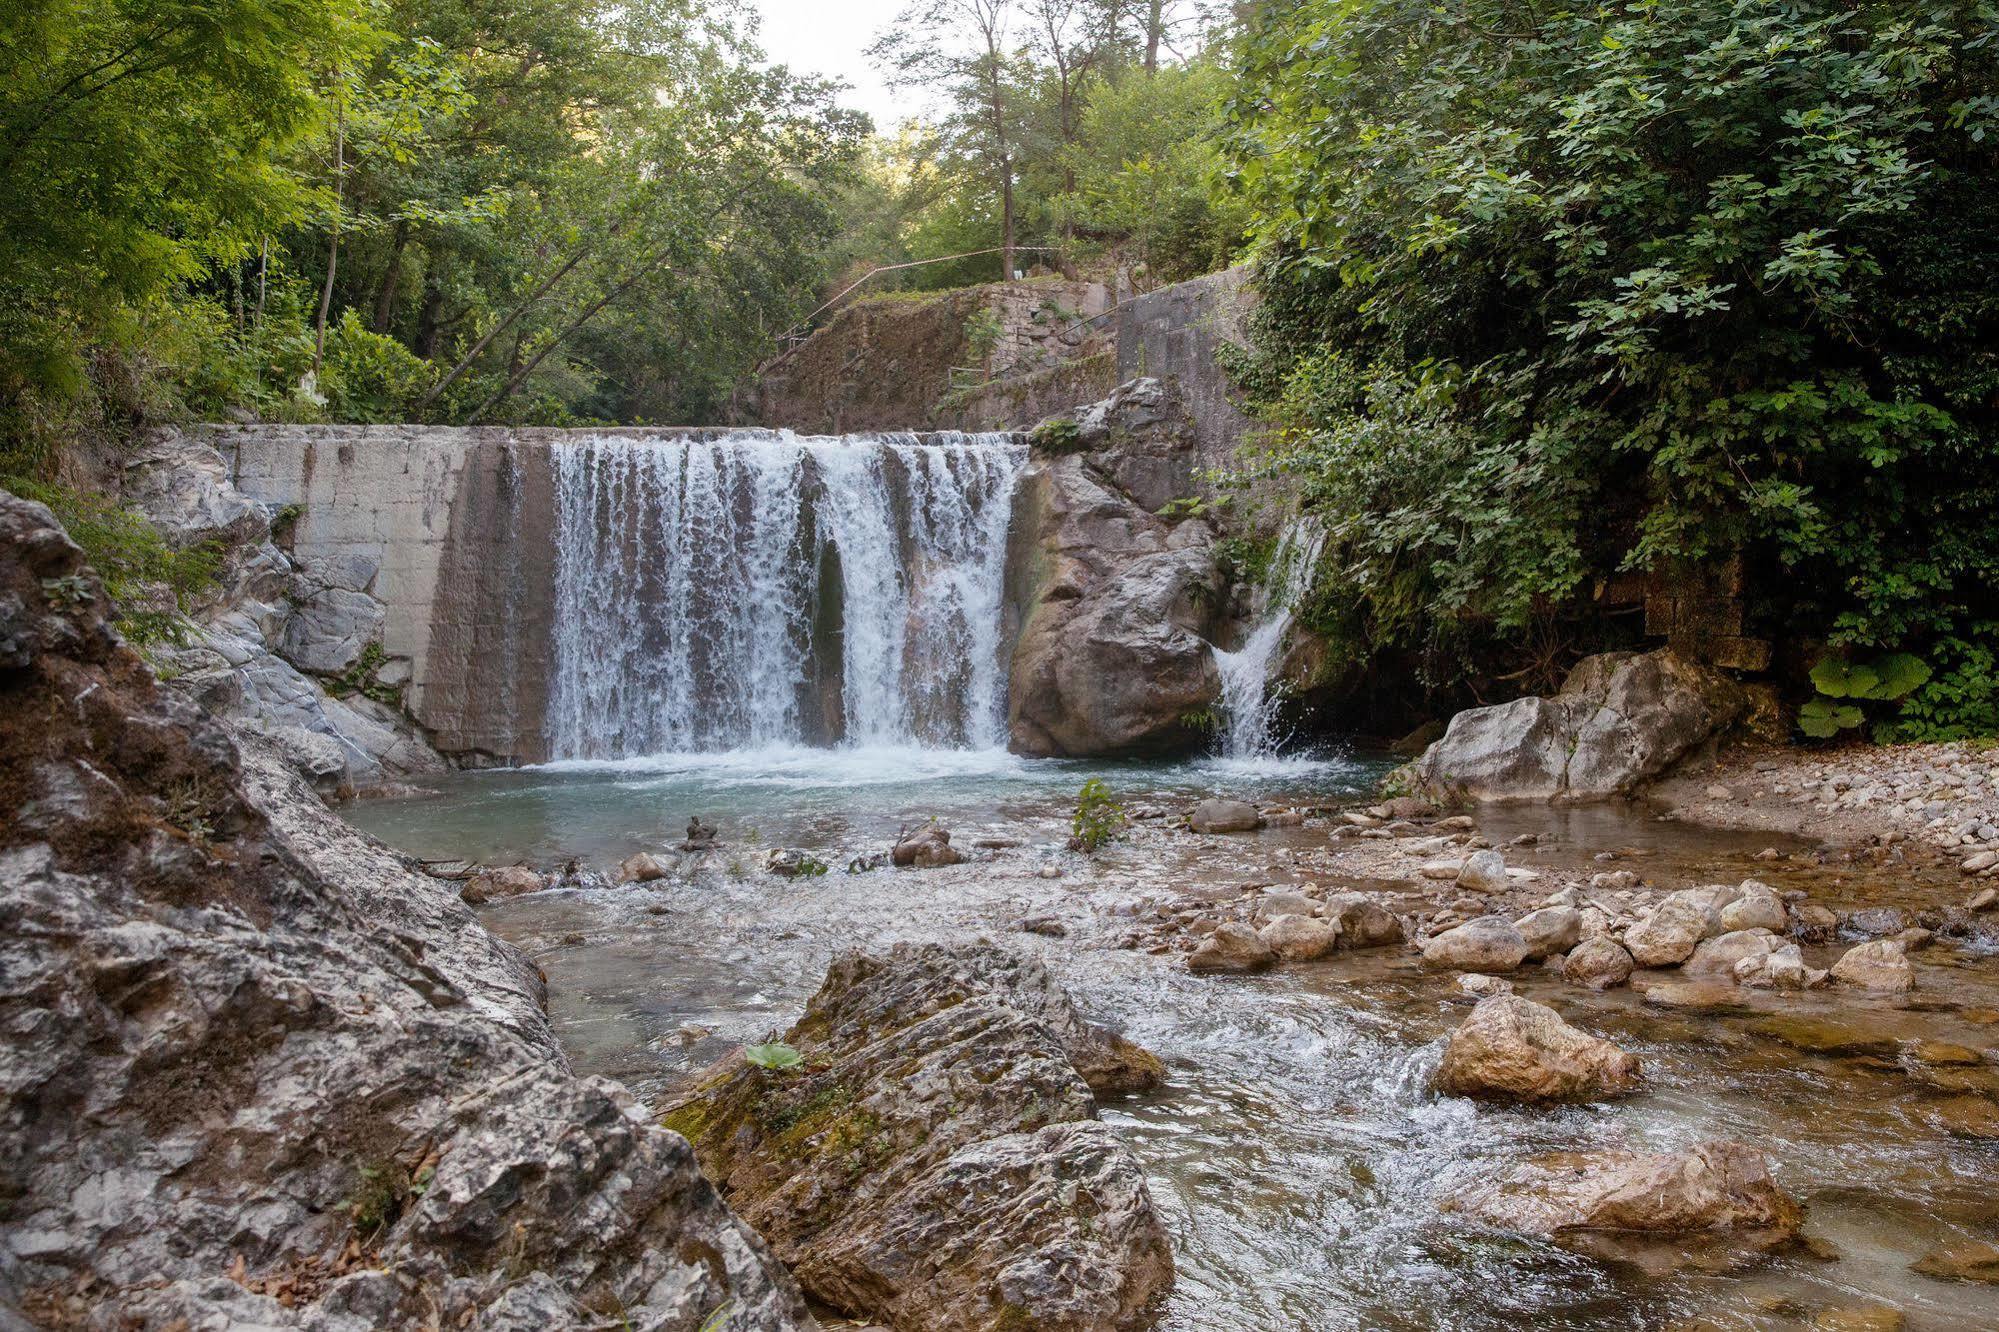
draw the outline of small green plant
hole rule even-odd
[[[1931,667],[1909,653],[1892,653],[1864,662],[1829,655],[1812,667],[1811,678],[1820,696],[1801,706],[1798,719],[1799,730],[1812,739],[1827,739],[1862,725],[1868,719],[1863,703],[1898,701],[1917,691],[1932,677]]]
[[[786,1043],[773,1041],[745,1046],[744,1056],[748,1062],[767,1071],[785,1071],[802,1067],[804,1063],[803,1055],[795,1048]]]
[[[1031,446],[1045,453],[1054,454],[1063,454],[1077,451],[1081,446],[1081,432],[1077,422],[1069,418],[1051,418],[1035,426],[1029,436]]]
[[[375,677],[388,658],[385,648],[379,641],[371,641],[362,650],[354,665],[345,673],[327,682],[327,692],[338,699],[358,694],[389,706],[399,706],[402,696],[402,686],[384,683]]]
[[[1173,499],[1156,511],[1158,515],[1168,520],[1207,516],[1220,510],[1226,506],[1228,497],[1217,499],[1200,496],[1190,496]]]
[[[1179,718],[1181,724],[1191,730],[1211,734],[1219,731],[1221,727],[1221,719],[1212,708],[1204,707],[1184,711]]]
[[[1106,785],[1100,779],[1091,779],[1082,786],[1072,822],[1072,848],[1091,854],[1123,835],[1129,821],[1125,808],[1112,798]]]

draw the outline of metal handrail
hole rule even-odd
[[[763,375],[775,368],[802,345],[809,335],[800,333],[815,320],[860,287],[880,274],[968,258],[1005,253],[1008,247],[994,247],[977,251],[878,267],[872,269],[789,328],[776,336],[775,341],[790,344],[768,361],[758,366],[754,374]],[[1015,252],[1060,253],[1059,247],[1018,245],[1010,248]],[[1004,280],[1013,281],[1010,273]]]

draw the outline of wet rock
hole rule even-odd
[[[1894,1056],[1899,1046],[1893,1036],[1882,1032],[1878,1026],[1860,1020],[1808,1014],[1776,1014],[1757,1021],[1753,1029],[1759,1034],[1806,1053],[1838,1057],[1867,1056]]]
[[[613,1083],[574,1075],[548,1024],[534,965],[480,927],[449,884],[426,876],[341,822],[273,748],[225,728],[158,685],[105,622],[105,593],[44,508],[0,498],[0,787],[0,1084],[9,1247],[0,1305],[34,1289],[51,1299],[48,1322],[69,1327],[241,1328],[578,1327],[617,1307],[634,1326],[691,1328],[725,1305],[743,1332],[791,1332],[811,1322],[793,1282],[701,1176],[690,1150]],[[321,1284],[310,1279],[352,1245],[358,1270]],[[68,580],[88,598],[48,599],[43,580]],[[284,1304],[228,1279],[229,1272],[290,1293]],[[23,809],[68,790],[61,811]]]
[[[1999,1245],[1980,1242],[1972,1242],[1932,1251],[1911,1265],[1911,1271],[1942,1280],[1964,1281],[1999,1284]]]
[[[1601,990],[1625,984],[1635,967],[1631,956],[1621,945],[1606,936],[1599,935],[1582,941],[1569,950],[1562,966],[1563,978],[1571,983]]]
[[[1898,1310],[1882,1305],[1860,1305],[1824,1309],[1815,1314],[1810,1325],[1810,1332],[1903,1332],[1907,1325],[1906,1317]]]
[[[483,868],[464,882],[460,895],[467,904],[477,905],[540,891],[549,886],[544,874],[524,866]]]
[[[1832,941],[1837,929],[1839,919],[1830,909],[1816,903],[1800,902],[1792,905],[1789,910],[1792,934],[1801,941],[1810,944],[1822,944]]]
[[[1428,964],[1475,972],[1504,972],[1516,969],[1527,957],[1527,942],[1513,923],[1503,916],[1490,915],[1476,918],[1434,936],[1423,946],[1423,958]]]
[[[1479,892],[1491,892],[1503,890],[1508,886],[1507,869],[1504,859],[1497,851],[1481,850],[1474,853],[1465,860],[1455,879],[1460,887]]]
[[[1644,1000],[1647,1004],[1689,1012],[1714,1015],[1748,1012],[1749,1008],[1746,998],[1732,981],[1714,980],[1698,980],[1653,984],[1645,989]]]
[[[1582,937],[1583,919],[1582,914],[1571,906],[1542,907],[1519,918],[1514,924],[1527,944],[1526,959],[1539,960],[1553,954],[1566,953],[1576,946]]]
[[[1210,798],[1199,801],[1189,816],[1189,824],[1194,832],[1204,834],[1218,834],[1254,831],[1263,826],[1263,818],[1254,806],[1244,801],[1220,798]]]
[[[1463,1025],[1454,1032],[1431,1084],[1441,1094],[1536,1103],[1591,1101],[1634,1091],[1639,1079],[1639,1060],[1612,1044],[1571,1027],[1551,1008],[1505,993],[1483,999]]]
[[[1636,926],[1626,932],[1624,944],[1637,966],[1650,968],[1676,965],[1686,961],[1705,937],[1716,914],[1703,896],[1691,890],[1683,890],[1668,895]]]
[[[1738,964],[1743,961],[1760,961],[1783,945],[1778,937],[1765,929],[1747,929],[1724,934],[1700,943],[1684,964],[1683,970],[1688,976],[1715,975],[1733,978]]]
[[[1321,909],[1321,917],[1338,929],[1340,948],[1359,949],[1383,947],[1402,943],[1406,935],[1398,918],[1373,899],[1363,894],[1350,892],[1337,894],[1328,898]]]
[[[1320,904],[1300,894],[1285,892],[1265,892],[1256,899],[1255,913],[1259,920],[1270,921],[1283,916],[1313,916]]]
[[[827,865],[809,852],[793,848],[773,848],[766,854],[764,868],[766,873],[786,878],[817,877],[827,873]],[[932,861],[933,864],[958,863],[954,861]]]
[[[989,948],[899,945],[885,954],[843,953],[786,1039],[806,1057],[803,1070],[791,1073],[758,1069],[737,1053],[713,1067],[665,1111],[665,1121],[693,1140],[703,1166],[812,1295],[848,1316],[879,1319],[904,1332],[997,1332],[1015,1326],[1109,1331],[1130,1326],[1173,1282],[1171,1244],[1134,1155],[1101,1123],[1083,1070],[1106,1059],[1111,1038],[1083,1022],[1046,969],[1031,959]]]
[[[1337,947],[1339,933],[1336,928],[1302,915],[1287,914],[1262,927],[1258,934],[1258,939],[1282,961],[1309,961],[1321,959],[1331,954]]]
[[[1530,697],[1458,713],[1445,734],[1414,765],[1415,779],[1427,790],[1461,792],[1479,800],[1605,799],[1635,790],[1737,719],[1747,707],[1744,691],[1723,675],[1666,650],[1649,654],[1615,653],[1588,658],[1578,664],[1557,696]]]
[[[1830,968],[1833,981],[1861,989],[1882,992],[1905,992],[1914,988],[1914,970],[1901,943],[1888,939],[1854,946]]]
[[[1499,995],[1509,995],[1513,993],[1513,984],[1500,976],[1477,973],[1470,973],[1458,976],[1455,983],[1463,993],[1475,999],[1482,999]]]
[[[1741,896],[1720,909],[1720,924],[1723,929],[1730,932],[1757,929],[1780,932],[1788,927],[1788,919],[1785,905],[1775,892],[1766,889],[1745,891]]]
[[[1023,932],[1054,938],[1062,938],[1067,936],[1068,930],[1065,924],[1055,916],[1044,915],[1023,918],[1015,923],[1015,928]]]
[[[1807,965],[1799,948],[1795,943],[1783,943],[1767,953],[1744,957],[1734,965],[1733,974],[1736,983],[1752,987],[1785,990],[1803,990],[1817,987],[1827,980],[1829,972]]]
[[[890,858],[892,864],[899,868],[934,868],[964,863],[964,855],[950,845],[951,833],[933,823],[902,836],[891,851]]]
[[[1712,1235],[1723,1231],[1771,1245],[1795,1238],[1803,1219],[1803,1207],[1775,1186],[1762,1153],[1741,1143],[1711,1140],[1679,1153],[1561,1152],[1531,1158],[1445,1202],[1445,1208],[1511,1231],[1557,1239],[1576,1232],[1632,1232],[1657,1236]]]
[[[1201,974],[1218,973],[1242,974],[1266,970],[1277,961],[1275,950],[1248,926],[1237,922],[1226,922],[1217,926],[1187,958],[1188,970]]]
[[[1966,1094],[1939,1101],[1925,1108],[1924,1115],[1932,1123],[1951,1136],[1976,1141],[1999,1141],[1999,1105],[1982,1096]]]
[[[619,866],[618,883],[642,883],[653,882],[667,877],[667,871],[650,853],[640,852],[625,859]]]
[[[1895,908],[1878,907],[1859,910],[1849,913],[1843,923],[1850,932],[1871,938],[1881,938],[1896,935],[1908,926],[1907,918]]]

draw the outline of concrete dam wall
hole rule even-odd
[[[371,593],[385,606],[378,661],[402,690],[403,706],[439,751],[466,765],[627,758],[660,751],[839,742],[988,745],[1002,742],[1010,616],[1005,567],[1014,489],[1027,450],[1015,436],[946,433],[813,437],[763,430],[583,430],[252,425],[206,427],[195,433],[222,454],[237,488],[275,511],[277,537],[301,560],[337,560],[375,569]]]

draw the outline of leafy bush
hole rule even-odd
[[[1031,446],[1046,453],[1058,455],[1077,451],[1081,447],[1079,425],[1071,418],[1052,418],[1037,424],[1029,434]]]
[[[1830,655],[1817,662],[1809,675],[1820,696],[1799,709],[1799,730],[1815,739],[1831,738],[1842,730],[1860,727],[1866,716],[1862,702],[1900,700],[1922,686],[1932,675],[1930,667],[1910,654],[1896,653],[1863,662]]]
[[[1600,633],[1593,591],[1609,577],[1742,557],[1759,634],[1825,640],[1843,652],[1905,647],[1924,656],[1994,620],[1999,563],[1999,290],[1986,277],[1999,262],[1999,97],[1990,15],[1973,3],[1665,0],[1536,11],[1498,0],[1306,0],[1256,11],[1232,130],[1238,178],[1254,206],[1264,277],[1254,373],[1280,424],[1260,471],[1292,478],[1332,532],[1313,608],[1353,651],[1470,660],[1462,645],[1518,643],[1552,621]],[[1938,691],[1923,699],[1930,728],[1968,725],[1979,706]]]
[[[1101,780],[1091,779],[1082,786],[1072,822],[1071,848],[1091,854],[1110,842],[1122,837],[1128,825],[1128,816],[1123,806],[1112,798],[1107,787]]]

